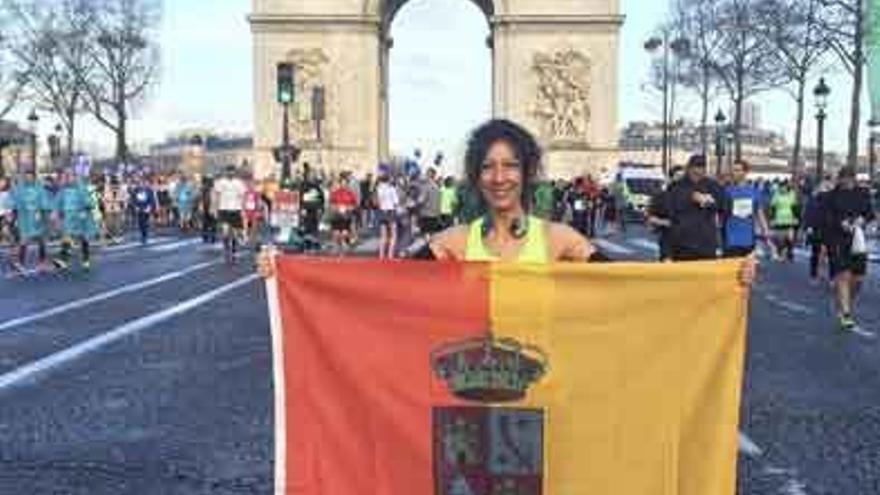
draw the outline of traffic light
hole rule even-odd
[[[295,163],[299,158],[303,150],[291,144],[289,147],[280,146],[272,148],[272,153],[274,160],[278,163],[284,163],[286,157],[291,163]]]
[[[278,102],[286,105],[292,103],[294,99],[294,65],[290,63],[279,63],[277,66],[277,94]]]
[[[325,90],[323,86],[317,86],[313,88],[312,97],[312,110],[313,114],[312,116],[314,121],[322,121],[325,117]]]

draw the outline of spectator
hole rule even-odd
[[[670,257],[676,261],[684,261],[714,259],[718,256],[719,242],[718,215],[724,203],[724,193],[717,183],[706,176],[706,158],[702,155],[692,155],[688,162],[685,177],[680,181],[673,184],[668,193],[666,208],[671,222],[670,231]]]

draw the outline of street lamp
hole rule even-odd
[[[662,143],[662,165],[663,173],[667,176],[671,157],[671,149],[669,141],[669,132],[670,122],[672,118],[671,111],[672,106],[670,89],[674,87],[675,80],[670,81],[670,53],[683,58],[690,50],[690,42],[686,39],[680,38],[670,41],[668,31],[664,31],[662,37],[652,37],[644,43],[644,49],[653,55],[661,48],[663,49],[662,60],[662,77],[663,109],[662,130],[663,134]]]
[[[876,150],[878,134],[878,126],[880,126],[880,121],[872,119],[868,121],[869,131],[869,148],[868,152],[869,156],[869,168],[868,172],[869,178],[869,183],[873,185],[876,177],[876,171],[877,155]]]
[[[727,168],[728,172],[732,171],[733,163],[733,155],[734,157],[733,149],[734,143],[736,136],[735,129],[733,123],[726,126],[725,134],[727,145]]]
[[[722,171],[722,163],[724,152],[724,124],[727,119],[723,111],[719,109],[715,116],[714,120],[716,125],[715,130],[715,141],[717,162],[716,163],[716,176],[720,176]]]
[[[29,124],[29,128],[31,136],[31,156],[32,160],[31,165],[34,172],[37,173],[37,129],[39,118],[35,108],[33,108],[27,118]]]
[[[823,76],[819,81],[813,92],[817,109],[816,120],[817,118],[817,146],[816,169],[817,182],[822,180],[824,173],[824,124],[827,117],[826,112],[828,97],[832,91],[826,82]]]

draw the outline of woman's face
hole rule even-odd
[[[479,181],[479,186],[483,197],[490,209],[497,211],[509,211],[522,208],[521,199],[523,187],[523,180],[522,165],[517,158],[512,147],[505,141],[496,141],[489,149],[483,163]]]

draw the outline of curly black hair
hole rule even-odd
[[[542,151],[535,137],[523,127],[507,119],[493,119],[481,125],[472,132],[469,138],[465,155],[465,175],[472,190],[478,191],[480,178],[486,157],[491,146],[499,141],[504,141],[512,147],[515,155],[520,164],[523,177],[522,203],[524,209],[528,210],[531,203],[532,191],[541,167]]]

